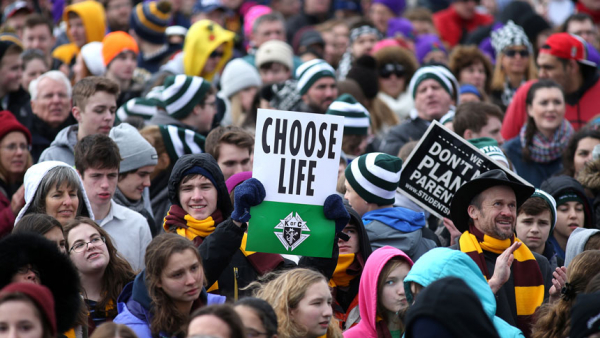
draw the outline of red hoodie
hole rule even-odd
[[[465,32],[470,32],[481,26],[493,23],[493,17],[491,16],[478,13],[475,13],[474,17],[470,20],[466,20],[460,17],[452,5],[448,8],[438,12],[433,15],[433,20],[436,28],[440,35],[441,39],[451,47],[453,47],[459,43]]]

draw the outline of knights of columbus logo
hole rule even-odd
[[[274,232],[282,244],[288,251],[296,248],[305,240],[311,235],[307,234],[303,234],[302,231],[310,231],[310,230],[297,212],[295,218],[292,211],[285,219],[281,220],[279,224],[274,228],[284,230],[281,232]]]

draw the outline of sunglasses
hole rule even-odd
[[[389,63],[391,64],[386,64],[382,67],[380,68],[379,72],[379,76],[383,78],[389,78],[393,73],[397,77],[399,78],[404,76],[405,72],[404,66],[403,66],[399,64]]]
[[[209,56],[209,58],[222,58],[224,55],[224,53],[222,52],[213,51]]]
[[[503,53],[508,57],[514,57],[518,54],[523,58],[530,56],[529,55],[529,51],[527,50],[508,50]]]

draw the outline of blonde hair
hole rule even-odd
[[[503,90],[506,79],[506,72],[502,69],[501,60],[506,55],[502,52],[498,54],[496,59],[496,63],[493,74],[491,86],[491,90]],[[529,57],[529,63],[527,68],[525,72],[525,79],[526,81],[534,79],[537,79],[537,70],[534,58],[532,54]]]
[[[265,284],[260,286],[255,292],[256,297],[266,300],[273,308],[277,314],[279,331],[277,335],[281,338],[292,338],[301,337],[306,334],[306,328],[302,327],[293,321],[290,315],[291,310],[296,309],[300,302],[305,296],[306,290],[315,283],[322,282],[328,283],[324,275],[316,271],[304,268],[297,268],[283,272]],[[331,321],[326,334],[326,338],[341,338],[342,336],[339,326],[336,320],[332,317]],[[266,279],[269,279],[267,275]]]

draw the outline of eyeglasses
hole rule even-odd
[[[18,150],[16,149],[19,149],[23,151],[28,151],[30,152],[32,148],[31,147],[30,145],[22,143],[20,144],[12,143],[7,145],[2,147],[2,148],[8,150],[6,151],[14,152]]]
[[[404,66],[400,65],[401,64],[389,63],[391,64],[386,64],[382,67],[381,67],[379,72],[379,76],[383,78],[389,78],[392,74],[396,75],[397,78],[403,77],[405,73],[404,70]]]
[[[213,51],[209,56],[209,58],[222,58],[224,55],[224,53],[222,52]]]
[[[522,58],[525,58],[529,56],[529,51],[527,50],[506,50],[508,51],[504,51],[504,54],[508,57],[514,58],[518,53]]]
[[[88,248],[91,243],[95,246],[102,244],[100,243],[105,243],[105,240],[106,241],[104,236],[100,236],[98,237],[93,237],[89,242],[85,242],[81,241],[74,244],[69,251],[69,253],[72,252],[80,253],[81,252]]]
[[[267,334],[266,332],[262,332],[249,328],[246,327],[246,334],[247,338],[255,338],[261,336],[266,336]]]
[[[30,266],[31,265],[27,265],[23,267],[22,267],[17,270],[17,273],[20,274],[24,275],[30,273],[28,272],[33,272],[35,275],[39,277],[39,275],[40,275],[38,270]]]

